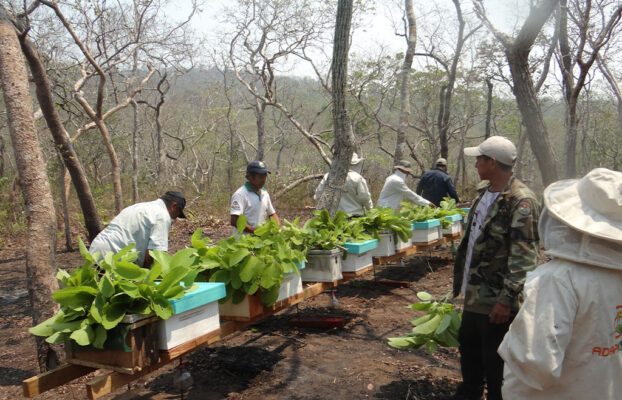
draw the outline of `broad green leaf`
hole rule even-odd
[[[428,335],[436,331],[440,324],[442,317],[437,314],[432,318],[428,321],[422,324],[417,326],[412,329],[412,333]]]
[[[429,303],[416,303],[409,306],[409,307],[415,310],[424,311],[424,310],[428,310],[431,306],[431,304]]]
[[[108,273],[106,273],[101,279],[99,282],[99,289],[101,294],[106,298],[108,298],[114,295],[115,291],[114,285],[110,278]]]
[[[105,329],[109,330],[117,326],[120,321],[122,320],[126,313],[126,306],[122,304],[107,304],[103,307],[102,318],[102,325]]]
[[[105,300],[103,295],[102,293],[98,293],[94,301],[91,306],[90,310],[90,314],[96,322],[101,324],[102,322],[102,317],[103,309],[105,304]]]
[[[130,280],[142,280],[149,275],[149,270],[138,266],[132,263],[121,261],[116,262],[112,269],[115,274],[122,278]]]
[[[422,292],[424,291],[420,292],[417,292],[417,297],[422,301],[431,301],[433,300],[433,296],[426,292]]]
[[[155,293],[152,300],[151,305],[152,309],[153,309],[157,316],[165,320],[171,317],[174,313],[172,306],[168,300],[162,295],[158,293]]]
[[[83,321],[81,318],[80,320],[76,320],[67,322],[56,322],[52,323],[51,327],[57,332],[63,332],[67,333],[80,329],[81,326]]]
[[[120,281],[118,284],[119,288],[123,291],[123,293],[132,298],[136,298],[141,296],[137,285],[131,282],[125,281]]]
[[[243,233],[245,228],[246,228],[247,222],[247,221],[246,217],[242,214],[238,216],[238,217],[236,225],[237,231],[239,234]]]
[[[62,282],[63,282],[70,277],[69,273],[63,269],[61,269],[59,268],[56,275],[56,279],[57,279]]]
[[[442,334],[450,325],[451,321],[451,317],[449,314],[445,314],[447,315],[444,315],[439,326],[435,332],[437,334]]]
[[[432,354],[437,350],[438,346],[436,342],[431,340],[426,343],[426,351],[428,354]]]
[[[32,334],[38,336],[48,336],[52,335],[55,331],[52,327],[53,323],[57,321],[56,320],[60,316],[57,314],[52,317],[29,329],[28,331]]]
[[[70,336],[70,334],[69,333],[59,332],[55,332],[55,333],[46,338],[46,342],[51,343],[62,343],[68,340]]]
[[[410,321],[414,326],[420,325],[430,320],[433,316],[433,314],[427,314],[420,317],[414,319]]]
[[[233,266],[238,264],[239,263],[246,257],[251,254],[250,253],[247,249],[243,248],[240,248],[232,254],[229,259],[229,266]]]
[[[233,288],[236,289],[240,289],[242,286],[242,280],[240,279],[240,275],[234,272],[230,274],[231,279],[230,283]]]
[[[167,291],[163,293],[163,296],[168,299],[174,298],[175,297],[181,294],[183,295],[184,289],[184,287],[180,286],[172,286],[174,287],[170,287]]]
[[[134,249],[136,248],[135,243],[131,243],[122,249],[117,253],[112,258],[115,262],[124,258],[124,256],[129,255],[130,252]],[[138,252],[134,252],[136,257],[138,256]],[[126,261],[130,261],[128,260],[126,259]],[[110,263],[111,265],[114,263]]]
[[[159,250],[150,250],[149,253],[154,260],[154,264],[151,266],[158,264],[162,275],[166,275],[169,271],[171,267],[171,263],[170,262],[172,257],[165,251]]]
[[[94,347],[99,349],[103,349],[103,346],[107,338],[107,332],[105,328],[101,325],[97,324],[95,331],[95,337],[92,343]]]
[[[244,285],[243,285],[247,294],[252,295],[256,293],[259,288],[259,284],[256,282],[250,282]]]
[[[52,297],[55,301],[63,306],[72,307],[90,306],[90,305],[98,291],[90,286],[74,286],[60,289],[53,293]]]
[[[228,270],[217,270],[210,278],[210,282],[221,282],[227,284],[230,282],[230,274]]]
[[[191,244],[193,248],[198,249],[203,249],[207,248],[206,244],[202,239],[202,228],[197,228],[191,237]]]
[[[113,252],[107,252],[104,257],[104,262],[111,266],[114,266],[115,262],[113,258],[114,254]]]
[[[259,258],[252,256],[246,259],[240,271],[239,277],[242,282],[248,282],[252,280],[255,276],[263,267],[262,263]]]
[[[233,293],[232,298],[232,300],[231,298],[233,304],[238,304],[242,302],[247,295],[244,291],[236,290]]]
[[[262,305],[266,306],[267,307],[272,306],[276,301],[278,297],[279,293],[279,285],[276,285],[269,289],[262,289],[261,294]]]
[[[193,286],[194,283],[199,273],[199,271],[195,269],[189,271],[185,277],[182,281],[183,285],[187,288]]]
[[[84,244],[81,238],[78,238],[78,244],[80,253],[83,258],[89,261],[94,262],[93,258]]]
[[[91,344],[95,338],[95,333],[89,325],[88,325],[83,328],[75,331],[69,337],[74,340],[78,344],[82,346],[86,346]]]
[[[161,276],[162,270],[162,264],[154,262],[151,267],[149,273],[149,274],[146,279],[146,282],[153,282]]]
[[[187,275],[190,271],[190,269],[186,267],[174,267],[166,274],[160,283],[157,287],[157,292],[161,294],[167,291],[171,287],[179,284],[183,280],[184,280]]]
[[[188,268],[195,264],[197,260],[197,254],[196,249],[192,248],[187,248],[179,251],[175,253],[171,259],[170,264],[171,268],[180,267],[186,267]]]
[[[278,281],[281,276],[281,272],[277,265],[273,263],[273,264],[267,266],[263,271],[260,284],[262,288],[266,289],[271,287],[275,285]]]

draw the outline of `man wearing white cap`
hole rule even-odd
[[[485,385],[487,389],[486,400],[500,400],[503,375],[503,361],[496,352],[512,320],[519,310],[521,295],[527,271],[532,270],[537,265],[539,250],[537,227],[539,213],[537,200],[531,190],[513,176],[512,167],[516,158],[516,149],[512,142],[500,136],[493,136],[476,147],[464,148],[464,155],[478,157],[475,166],[481,179],[489,181],[474,202],[467,220],[467,229],[457,251],[454,267],[454,278],[453,289],[454,297],[464,293],[464,308],[459,334],[462,381],[453,399],[469,400],[482,399]]]
[[[389,207],[394,210],[398,210],[401,202],[405,199],[423,207],[428,206],[428,205],[434,207],[432,203],[411,190],[405,183],[405,179],[407,175],[413,175],[410,162],[402,159],[394,168],[394,173],[388,177],[386,179],[378,200],[378,206],[383,207]]]
[[[525,301],[499,348],[499,353],[505,361],[503,392],[503,399],[557,400],[578,399],[619,399],[622,395],[622,262],[622,173],[598,167],[580,179],[563,180],[552,184],[544,191],[544,207],[539,223],[539,232],[550,261],[528,274],[524,292]]]
[[[360,216],[364,215],[365,209],[369,209],[373,208],[371,197],[366,180],[360,174],[362,167],[363,158],[359,158],[357,153],[353,153],[351,160],[350,166],[345,183],[342,190],[341,197],[338,210],[342,210],[352,216]],[[315,200],[319,199],[324,189],[328,177],[328,173],[326,173],[317,188],[314,195]]]
[[[420,179],[416,189],[416,193],[438,206],[445,196],[455,199],[456,202],[460,202],[454,185],[450,177],[447,173],[447,160],[444,158],[438,158],[435,164],[435,168],[424,173]]]

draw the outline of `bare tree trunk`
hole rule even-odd
[[[317,209],[328,209],[330,214],[334,215],[337,211],[341,196],[341,189],[345,183],[354,146],[354,140],[348,113],[346,108],[345,91],[347,76],[348,50],[350,39],[350,29],[353,4],[352,0],[339,0],[338,3],[333,52],[332,67],[333,118],[335,139],[334,148],[334,155],[325,188],[317,204]]]
[[[458,32],[458,39],[456,44],[456,48],[448,76],[448,82],[441,90],[441,103],[439,109],[438,128],[439,132],[440,152],[441,157],[448,158],[448,142],[449,120],[451,112],[451,103],[454,85],[456,80],[457,68],[463,46],[465,41],[464,32],[465,22],[463,18],[459,0],[452,0],[454,4],[459,23]]]
[[[5,140],[3,136],[0,136],[0,177],[4,177],[5,167],[5,149],[6,145]]]
[[[257,127],[257,145],[256,160],[264,160],[265,144],[265,103],[258,98],[255,98],[254,112],[255,112]]]
[[[133,99],[131,103],[132,109],[133,122],[132,133],[132,175],[131,179],[132,185],[132,203],[138,203],[138,157],[137,153],[138,149],[138,113],[137,104]]]
[[[3,8],[0,8],[0,80],[9,123],[9,127],[24,199],[28,224],[26,255],[27,286],[33,315],[33,323],[38,324],[51,317],[59,307],[52,299],[52,293],[59,288],[54,272],[56,240],[56,226],[55,213],[49,181],[46,174],[47,170],[36,132],[26,70],[23,60],[18,37]],[[55,368],[58,364],[58,347],[46,343],[41,336],[37,340],[38,361],[41,370]]]
[[[487,18],[481,2],[472,3],[478,16],[504,47],[513,80],[513,90],[522,118],[525,123],[529,140],[540,169],[544,186],[558,180],[558,175],[554,155],[540,106],[538,102],[529,67],[529,54],[538,34],[558,4],[559,0],[539,0],[533,5],[529,14],[516,38],[511,38],[496,29]]]
[[[84,169],[74,149],[68,134],[63,126],[57,113],[50,83],[45,69],[31,41],[26,36],[21,35],[20,40],[21,48],[31,70],[36,88],[38,102],[48,127],[73,183],[82,211],[86,228],[89,236],[91,242],[103,228]]]
[[[486,81],[487,87],[487,109],[486,113],[485,132],[485,139],[488,139],[490,137],[491,129],[490,125],[491,121],[492,112],[493,94],[493,85],[491,79],[487,77]]]
[[[400,162],[404,157],[407,151],[406,138],[406,131],[408,127],[410,111],[410,93],[409,88],[410,76],[416,44],[417,36],[415,14],[414,15],[412,0],[405,0],[405,13],[407,17],[408,25],[407,48],[400,76],[400,109],[396,143],[396,147],[394,155],[394,165]]]
[[[65,243],[67,251],[72,251],[73,249],[71,241],[71,229],[69,216],[68,203],[68,198],[67,194],[64,189],[65,188],[64,181],[64,177],[66,173],[66,168],[62,161],[62,157],[58,149],[57,154],[61,165],[60,172],[60,178],[58,182],[59,196],[61,200],[62,209],[63,215],[64,231],[65,235]]]

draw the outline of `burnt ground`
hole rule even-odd
[[[430,399],[437,399],[452,392],[460,379],[457,349],[441,349],[431,356],[422,349],[412,351],[399,351],[387,345],[387,338],[404,334],[413,327],[409,322],[417,313],[405,306],[416,302],[416,291],[427,291],[439,298],[447,294],[451,287],[451,261],[448,249],[440,249],[420,256],[412,257],[394,265],[375,269],[377,278],[410,281],[410,288],[397,288],[375,282],[372,271],[336,288],[337,308],[330,308],[330,294],[321,294],[183,358],[184,367],[192,376],[193,384],[182,396],[187,399]],[[0,399],[22,399],[21,381],[37,373],[35,341],[27,330],[32,324],[26,288],[25,260],[20,245],[10,242],[0,253],[0,343],[5,343],[0,352]],[[176,365],[171,364],[104,398],[111,399],[182,399],[175,377],[178,373]],[[230,231],[224,222],[209,218],[175,222],[171,239],[171,250],[182,248],[196,227],[202,226],[212,238],[226,236]],[[38,396],[42,399],[86,399],[85,383],[93,378],[92,374]],[[289,320],[294,317],[344,317],[344,328],[316,329],[290,327]],[[79,252],[58,252],[57,266],[70,267],[80,264]]]

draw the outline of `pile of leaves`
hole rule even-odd
[[[412,222],[422,222],[431,219],[440,219],[443,227],[446,228],[450,225],[450,221],[446,221],[445,217],[452,215],[459,214],[465,216],[466,212],[460,208],[457,208],[455,200],[451,198],[445,197],[441,202],[439,207],[432,208],[428,206],[422,207],[412,203],[402,202],[400,210],[400,216]]]
[[[414,326],[411,332],[402,337],[388,338],[388,344],[393,347],[404,350],[415,349],[425,345],[427,353],[432,354],[439,346],[448,347],[459,347],[458,334],[461,322],[461,315],[454,310],[453,304],[444,302],[449,294],[439,301],[436,301],[428,292],[418,292],[417,297],[422,301],[411,305],[408,307],[419,311],[428,311],[425,315],[421,316],[410,321]]]
[[[182,297],[185,292],[194,290],[198,287],[193,284],[198,271],[187,265],[183,265],[155,263],[151,269],[142,268],[134,263],[138,256],[138,252],[132,252],[134,244],[128,246],[116,254],[109,252],[98,264],[99,253],[91,255],[81,241],[79,241],[80,252],[85,261],[82,266],[73,270],[70,274],[63,270],[58,271],[57,275],[62,287],[51,296],[61,306],[57,314],[29,330],[34,335],[46,337],[48,343],[58,343],[72,340],[79,345],[84,346],[90,345],[99,349],[103,348],[110,330],[114,329],[122,321],[126,314],[154,314],[163,319],[169,319],[174,312],[169,300]],[[187,254],[182,254],[178,259],[187,258]]]
[[[411,222],[407,219],[401,216],[390,207],[385,208],[377,207],[366,211],[363,217],[354,218],[361,226],[364,231],[367,232],[377,239],[380,239],[380,232],[387,231],[392,231],[404,242],[408,241],[412,235],[411,226]]]
[[[260,290],[262,303],[265,307],[274,304],[278,296],[280,286],[286,273],[294,273],[299,274],[298,267],[305,259],[305,250],[301,231],[289,230],[287,234],[281,234],[278,224],[272,219],[256,228],[254,235],[239,234],[221,240],[214,246],[208,246],[209,240],[201,238],[201,230],[196,230],[191,239],[192,245],[190,251],[196,250],[196,257],[195,268],[202,274],[198,280],[206,279],[212,282],[223,282],[226,287],[226,296],[219,302],[224,303],[230,300],[235,304],[241,303],[246,295],[253,295]],[[238,232],[242,232],[246,224],[246,218],[241,214],[237,222]],[[289,242],[296,242],[300,245],[290,246]]]
[[[314,212],[315,217],[308,220],[304,225],[301,231],[304,236],[305,243],[309,249],[320,249],[327,250],[337,248],[343,248],[346,241],[360,242],[372,239],[371,235],[365,231],[365,227],[356,218],[350,219],[348,214],[340,210],[331,218],[327,210],[318,210]]]

